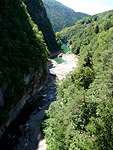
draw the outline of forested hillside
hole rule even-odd
[[[46,64],[48,55],[48,51],[42,35],[41,31],[39,31],[37,25],[33,23],[30,16],[27,11],[25,4],[20,0],[3,0],[5,1],[0,1],[0,124],[1,126],[8,117],[10,109],[14,107],[18,102],[21,98],[24,93],[37,82],[37,81],[45,76],[47,72],[46,71]]]
[[[39,30],[41,30],[44,36],[44,38],[48,48],[51,52],[56,51],[58,51],[60,49],[61,45],[60,41],[56,38],[54,33],[53,30],[52,26],[49,19],[48,18],[46,12],[46,10],[42,1],[43,0],[24,0],[25,4],[27,5],[27,9],[35,24],[36,23],[38,26]]]
[[[62,42],[67,43],[67,42],[71,45],[72,51],[73,52],[78,54],[80,50],[81,49],[85,46],[90,45],[92,44],[91,41],[95,41],[96,42],[97,40],[93,38],[97,38],[98,36],[103,34],[109,30],[109,28],[113,26],[113,11],[109,11],[101,14],[99,14],[85,18],[77,22],[74,26],[67,28],[63,29],[62,31],[57,34],[58,36],[62,41]]]
[[[95,150],[113,150],[113,11],[109,11],[104,13],[96,15],[83,19],[75,24],[75,26],[65,29],[58,34],[63,42],[69,42],[72,47],[72,52],[78,54],[79,62],[77,70],[76,70],[68,75],[67,78],[59,83],[57,94],[57,101],[52,103],[47,113],[48,118],[46,121],[44,130],[48,145],[48,150]]]
[[[47,14],[52,24],[53,28],[55,32],[61,31],[63,29],[67,27],[73,26],[75,23],[77,21],[85,17],[90,16],[88,15],[80,12],[76,12],[70,8],[63,5],[59,2],[55,0],[43,0],[45,6],[47,11]]]

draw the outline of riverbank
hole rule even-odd
[[[55,60],[51,60],[51,63],[54,65],[52,66],[54,67],[50,68],[50,72],[55,75],[56,75],[57,79],[60,80],[61,80],[66,77],[67,74],[74,69],[77,65],[78,60],[76,56],[73,54],[69,52],[67,53],[62,55],[62,59],[64,60],[64,63],[58,64]]]
[[[19,144],[13,145],[14,139],[16,135],[14,134],[15,135],[8,134],[8,139],[6,139],[6,141],[9,140],[8,142],[10,142],[10,138],[12,138],[12,145],[11,149],[7,144],[8,150],[46,150],[47,148],[46,141],[40,127],[41,123],[43,120],[45,116],[45,112],[49,107],[49,106],[52,102],[56,100],[57,90],[57,85],[56,80],[60,80],[66,77],[66,73],[67,74],[71,71],[77,66],[77,59],[74,54],[67,53],[62,55],[62,59],[66,60],[65,61],[65,63],[59,64],[55,61],[51,59],[51,60],[48,61],[47,69],[48,67],[48,79],[46,83],[44,84],[42,89],[34,98],[36,102],[35,103],[36,104],[30,104],[28,108],[28,105],[21,113],[20,123],[18,127],[14,129],[16,133],[18,130],[18,134],[19,134],[16,139],[18,143]],[[29,115],[27,120],[25,123],[21,123],[22,116],[28,115],[28,113],[30,114]],[[29,113],[29,108],[34,107],[34,110],[31,112]],[[4,142],[2,150],[6,150],[5,145],[6,145]],[[35,102],[33,100],[32,103],[34,103]]]

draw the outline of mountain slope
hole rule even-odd
[[[40,0],[24,0],[25,4],[27,5],[27,9],[35,24],[36,23],[38,26],[39,30],[41,30],[44,36],[45,41],[49,50],[52,52],[52,51],[56,51],[59,50],[61,45],[60,44],[56,38],[52,28],[52,26],[49,19],[48,19],[45,8],[42,1]]]
[[[28,13],[25,4],[21,1],[23,0],[5,0],[1,2],[0,9],[0,63],[0,125],[4,123],[4,122],[9,116],[10,109],[15,107],[16,104],[20,101],[22,97],[28,90],[31,87],[46,75],[46,64],[48,56],[48,51],[41,32],[38,29],[37,25],[35,25],[31,19],[29,14]],[[13,115],[17,116],[15,111]],[[22,106],[19,106],[18,111],[19,109]]]
[[[72,47],[72,51],[76,54],[80,54],[77,56],[79,60],[78,68],[67,76],[66,80],[60,81],[57,91],[57,101],[53,102],[47,112],[47,118],[44,131],[48,145],[48,150],[54,149],[61,150],[76,150],[112,150],[113,148],[113,87],[113,11],[109,11],[101,14],[95,15],[82,20],[76,23],[75,26],[65,29],[58,34],[62,41],[70,43]]]
[[[77,12],[76,12],[73,10],[63,5],[59,2],[55,0],[43,0],[45,6],[47,11],[47,14],[52,24],[53,28],[55,32],[61,31],[63,29],[67,27],[73,26],[75,23],[77,21],[83,18],[88,16],[88,15],[83,13]]]
[[[73,26],[65,29],[58,33],[59,38],[63,41],[62,42],[66,43],[68,42],[71,46],[73,52],[78,54],[79,53],[81,48],[83,47],[81,46],[86,46],[90,44],[93,39],[104,32],[108,31],[111,26],[112,28],[113,24],[113,11],[108,11],[106,12],[85,18],[79,21]]]

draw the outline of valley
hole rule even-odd
[[[81,12],[77,12],[55,0],[5,0],[0,2],[0,150],[82,150],[113,150],[113,10],[109,10],[90,16]]]
[[[43,150],[41,149],[46,150],[47,147],[45,139],[41,129],[41,124],[46,115],[45,112],[48,109],[51,102],[56,101],[57,91],[57,80],[60,80],[65,78],[68,73],[77,67],[77,63],[78,61],[75,55],[74,54],[66,53],[68,54],[63,54],[62,59],[68,63],[64,63],[66,62],[60,64],[56,62],[56,61],[52,59],[48,61],[47,67],[48,71],[48,74],[46,82],[43,86],[42,90],[41,91],[36,93],[32,99],[33,103],[27,103],[22,110],[16,120],[13,121],[9,128],[5,133],[2,138],[0,145],[0,149],[5,150],[8,146],[8,150],[13,150],[11,149],[18,150]]]

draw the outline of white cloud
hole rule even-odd
[[[77,12],[82,12],[87,13],[91,15],[103,12],[109,10],[113,9],[113,4],[111,0],[56,0],[58,1],[69,7],[73,9]]]

